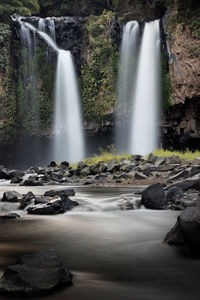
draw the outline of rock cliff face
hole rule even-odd
[[[162,129],[163,133],[163,147],[174,147],[178,150],[188,148],[194,150],[200,147],[200,100],[198,96],[191,98],[186,98],[184,103],[176,104],[170,107],[168,111],[163,117]]]
[[[140,20],[151,20],[162,17],[165,12],[164,22],[164,28],[168,51],[165,56],[168,60],[166,66],[164,82],[164,95],[167,100],[167,111],[163,118],[163,135],[167,145],[178,144],[174,141],[185,140],[184,135],[188,136],[194,140],[200,135],[199,131],[200,79],[200,42],[198,32],[198,0],[186,0],[187,6],[191,8],[192,14],[184,19],[185,8],[182,0],[172,1],[170,6],[163,5],[171,1],[135,0],[102,0],[71,0],[65,1],[55,0],[51,1],[40,1],[40,13],[41,17],[52,16],[59,16],[54,18],[57,42],[59,47],[72,52],[77,71],[82,101],[85,127],[89,132],[112,131],[114,122],[113,117],[114,106],[116,99],[116,88],[120,45],[123,23],[133,19]],[[38,102],[38,111],[33,100],[30,106],[25,103],[24,88],[26,84],[27,75],[23,75],[25,70],[23,62],[26,49],[21,49],[19,28],[16,26],[0,25],[0,108],[1,112],[0,123],[0,142],[7,142],[12,139],[15,134],[50,136],[51,132],[52,119],[54,100],[54,86],[56,62],[56,56],[46,44],[37,36],[37,45],[33,57],[38,76],[36,82],[39,93],[35,96]],[[25,19],[34,25],[38,24],[39,17],[31,17]],[[183,7],[184,13],[180,16],[180,7]],[[66,14],[71,17],[59,17]]]
[[[200,96],[200,40],[194,37],[191,30],[186,24],[183,29],[183,24],[177,23],[173,21],[177,13],[173,10],[166,15],[164,23],[167,36],[167,40],[169,52],[169,70],[172,88],[171,99],[171,104],[183,103],[186,99],[195,97]]]

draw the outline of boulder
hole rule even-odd
[[[15,177],[11,179],[10,183],[15,184],[21,183],[23,180],[23,178],[21,177]]]
[[[38,176],[29,176],[29,178],[24,181],[23,184],[25,186],[42,186],[43,184],[44,183],[40,182]]]
[[[190,247],[196,249],[200,250],[200,207],[190,207],[186,209],[180,214],[180,215],[177,220],[177,222],[174,227],[166,236],[164,240],[164,242],[171,244],[185,244]]]
[[[188,207],[199,206],[200,206],[200,197],[197,191],[193,190],[189,190],[182,195],[183,196],[176,197],[173,201],[171,205],[171,208],[174,210],[183,210]]]
[[[35,199],[35,195],[30,191],[26,194],[25,194],[21,200],[21,204],[20,208],[23,209],[27,206],[31,204],[32,202],[33,204],[33,199]]]
[[[69,167],[69,162],[65,161],[62,161],[61,163],[61,167],[65,169],[68,169]]]
[[[192,165],[199,166],[200,164],[200,157],[197,157],[193,160]]]
[[[82,169],[78,171],[78,174],[76,173],[78,176],[83,176],[83,177],[87,176],[91,174],[90,169],[87,165],[86,167],[85,167]]]
[[[6,268],[2,277],[0,281],[0,292],[13,294],[13,296],[17,294],[23,294],[28,295],[46,293],[56,289],[57,288],[63,286],[67,286],[71,284],[71,280],[72,276],[68,270],[64,268],[55,251],[56,250],[46,250],[48,251],[43,251],[32,254],[25,255],[20,258],[19,259],[16,265],[11,265]]]
[[[178,187],[183,190],[193,189],[200,190],[200,174],[193,176],[188,179],[177,182],[169,186],[168,188],[171,187],[175,186]]]
[[[173,181],[174,180],[176,180],[182,178],[188,178],[190,176],[191,168],[189,168],[181,171],[177,174],[169,178],[169,179]]]
[[[44,193],[44,196],[47,197],[53,197],[57,196],[62,197],[62,196],[64,197],[73,196],[75,195],[75,191],[72,189],[63,189],[59,190],[50,190]]]
[[[110,161],[109,161],[107,165],[107,172],[114,172],[119,171],[120,167],[121,167],[119,162],[115,159],[114,159]]]
[[[21,217],[17,214],[15,213],[8,213],[10,214],[2,215],[0,217],[0,221],[2,218],[2,220],[17,219]]]
[[[9,192],[4,192],[3,196],[2,201],[7,202],[19,202],[22,197],[22,195],[15,191],[7,191]]]
[[[95,180],[94,182],[94,178],[90,178],[86,179],[86,181],[82,184],[85,185],[89,185],[94,184]]]
[[[57,165],[55,161],[51,161],[49,165],[49,167],[51,167],[55,168]]]
[[[7,169],[5,168],[0,168],[0,179],[11,179],[9,177],[9,173]]]
[[[177,199],[178,199],[183,196],[183,190],[180,188],[176,186],[169,188],[166,195],[167,199],[168,202],[172,202],[176,200]]]
[[[68,197],[64,199],[60,199],[62,198],[58,196],[56,196],[47,202],[48,203],[33,205],[35,206],[30,206],[27,210],[29,214],[49,215],[51,215],[60,214],[65,212],[68,210],[72,209],[73,207],[78,205],[79,204],[75,201],[71,201]]]
[[[95,181],[96,180],[105,180],[107,177],[108,176],[107,173],[101,173],[94,176]]]
[[[170,156],[172,157],[167,157],[166,162],[166,164],[172,164],[170,165],[175,164],[179,164],[180,165],[181,164],[181,160],[179,156]]]
[[[107,165],[105,163],[101,162],[94,164],[89,167],[90,173],[92,175],[100,174],[101,173],[107,171]]]
[[[135,172],[135,179],[137,180],[148,179],[148,177],[146,175],[141,172]]]
[[[155,209],[166,209],[167,205],[167,201],[165,195],[162,185],[159,183],[155,183],[157,184],[154,184],[145,189],[142,193],[142,203],[146,208]]]
[[[136,164],[135,163],[131,163],[131,164],[123,166],[120,168],[120,171],[126,172],[127,173],[133,171],[133,170],[136,166]]]

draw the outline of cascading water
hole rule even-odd
[[[120,53],[119,79],[118,80],[118,96],[116,120],[116,147],[119,152],[128,152],[128,142],[130,127],[130,112],[131,110],[134,86],[137,60],[137,52],[139,36],[139,25],[137,21],[130,21],[124,26],[123,33],[122,43]]]
[[[56,93],[54,115],[54,132],[55,136],[54,141],[54,160],[68,160],[71,162],[76,162],[84,158],[84,143],[79,95],[73,61],[70,51],[67,51],[59,49],[53,39],[45,32],[46,24],[44,20],[40,21],[39,28],[44,31],[37,30],[34,26],[26,22],[21,22],[21,28],[24,28],[24,34],[26,33],[28,42],[30,31],[36,33],[45,40],[48,45],[58,52],[58,56],[55,93]],[[55,32],[55,28],[52,22],[51,23],[52,32]]]
[[[21,62],[24,66],[24,71],[22,75],[22,84],[24,92],[24,97],[21,101],[21,107],[20,107],[18,116],[21,126],[23,123],[24,115],[29,114],[30,109],[32,112],[32,116],[34,116],[30,122],[32,127],[36,130],[38,129],[38,122],[39,118],[38,111],[38,95],[36,85],[36,68],[33,62],[33,58],[35,51],[36,43],[36,39],[35,32],[31,32],[29,28],[27,27],[25,22],[20,22],[21,26],[20,36],[21,46],[22,51]]]
[[[133,107],[132,122],[132,132],[130,132],[130,152],[133,154],[145,155],[156,149],[159,145],[158,117],[160,97],[160,32],[159,19],[145,24],[140,53],[136,81],[135,91],[133,99],[134,103]]]
[[[72,57],[70,51],[59,50],[57,69],[56,82],[56,91],[55,124],[55,159],[63,160],[67,158],[69,161],[76,162],[84,158],[84,144],[80,113],[79,96],[76,80]]]
[[[38,30],[43,32],[49,34],[54,41],[56,41],[55,27],[54,20],[49,18],[45,19],[40,18],[38,24]]]

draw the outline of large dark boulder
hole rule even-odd
[[[6,191],[8,192],[4,192],[2,200],[4,202],[19,202],[22,197],[22,195],[15,191]]]
[[[146,208],[155,209],[165,209],[167,205],[167,202],[165,194],[162,185],[159,183],[157,183],[150,186],[145,190],[142,193],[142,203]]]
[[[0,292],[14,294],[12,295],[21,294],[29,294],[27,295],[45,293],[55,289],[61,286],[66,286],[72,284],[71,280],[72,276],[68,270],[63,266],[56,253],[55,250],[49,250],[47,251],[43,251],[32,254],[22,256],[18,261],[16,265],[11,265],[6,268],[2,277],[0,281]]]
[[[177,222],[174,227],[166,236],[164,240],[164,242],[165,242],[169,244],[185,244],[190,247],[196,249],[200,249],[200,207],[190,207],[186,209],[180,214],[180,215],[177,220]]]

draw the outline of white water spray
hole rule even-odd
[[[120,53],[119,79],[118,80],[118,96],[116,120],[116,147],[119,152],[123,151],[128,152],[128,142],[130,127],[130,114],[132,103],[133,94],[135,77],[137,60],[137,52],[139,36],[139,25],[137,21],[130,21],[124,26],[123,33],[122,43]]]
[[[133,130],[130,134],[130,152],[133,154],[137,154],[144,155],[150,153],[158,147],[159,143],[158,117],[160,98],[160,34],[159,19],[145,24],[140,53],[134,98],[132,125]]]

